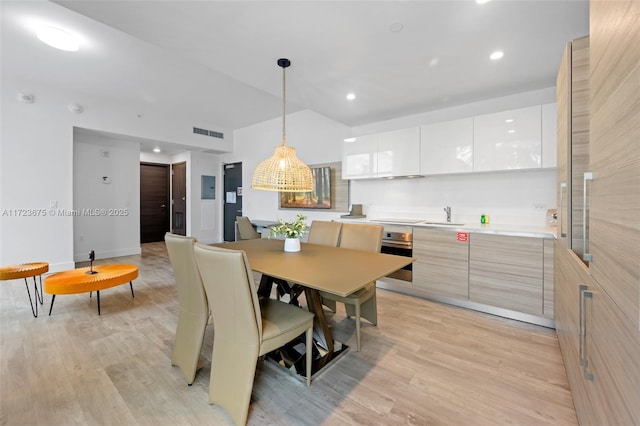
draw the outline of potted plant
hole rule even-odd
[[[273,226],[270,229],[270,237],[285,236],[285,241],[284,250],[288,252],[296,252],[300,250],[300,240],[306,231],[307,231],[306,216],[302,214],[298,214],[294,220],[290,222],[286,222],[282,219],[279,220],[279,225]]]

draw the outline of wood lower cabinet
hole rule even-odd
[[[460,233],[451,231],[414,228],[413,233],[413,254],[417,259],[413,266],[413,277],[414,287],[424,291],[432,296],[456,297],[467,300],[469,288],[468,283],[469,250],[468,233]]]
[[[638,357],[640,353],[640,335],[613,300],[591,276],[587,267],[575,254],[557,245],[555,258],[556,274],[555,296],[558,307],[555,312],[555,324],[579,422],[583,425],[633,425],[640,423],[640,368]]]
[[[543,315],[548,318],[554,318],[554,313],[553,309],[554,303],[554,240],[549,239],[545,239],[543,243],[544,248],[543,263]]]
[[[473,233],[470,238],[469,277],[469,300],[516,311],[541,316],[543,315],[543,291],[544,239],[535,238]]]

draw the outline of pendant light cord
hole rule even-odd
[[[286,81],[285,77],[286,71],[286,67],[283,67],[283,120],[283,136],[282,145],[283,147],[286,143],[286,129],[285,125],[286,115]]]

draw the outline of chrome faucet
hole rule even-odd
[[[446,219],[447,223],[451,223],[451,208],[452,207],[448,206],[444,208],[444,210],[446,213]]]

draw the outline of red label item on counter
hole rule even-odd
[[[463,242],[467,242],[469,234],[466,232],[458,232],[457,235],[457,241]]]

